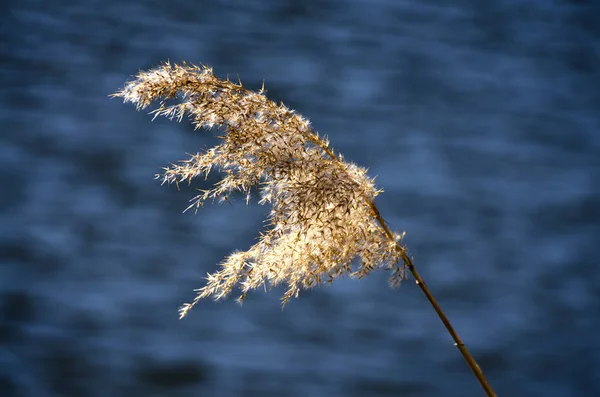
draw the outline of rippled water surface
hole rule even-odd
[[[130,75],[168,59],[212,65],[219,76],[239,76],[247,87],[259,89],[264,78],[269,97],[298,110],[349,159],[368,168],[386,192],[377,199],[380,210],[393,228],[407,231],[406,241],[421,272],[500,396],[600,396],[600,296],[600,115],[600,9],[593,2],[525,1],[206,1],[19,1],[10,2],[0,18],[0,121],[0,209],[0,395],[9,397],[206,396],[479,396],[484,394],[411,278],[398,290],[388,289],[384,273],[362,280],[337,280],[332,287],[307,292],[281,312],[278,299],[282,291],[253,293],[244,304],[203,302],[185,321],[177,321],[177,308],[229,252],[252,245],[267,209],[257,205],[207,206],[196,216],[181,213],[194,191],[162,186],[152,178],[162,167],[214,142],[210,132],[194,132],[190,124],[155,120],[107,95],[120,88]]]

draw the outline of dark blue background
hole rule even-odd
[[[181,213],[194,192],[160,185],[152,176],[163,166],[214,142],[213,133],[194,132],[189,124],[155,120],[109,96],[131,75],[165,60],[211,64],[220,77],[239,75],[248,88],[259,89],[264,78],[269,97],[298,110],[349,159],[368,168],[385,192],[377,201],[385,218],[397,230],[407,230],[406,242],[421,272],[500,396],[600,396],[600,267],[600,8],[592,1],[409,1],[405,0],[305,1],[116,1],[22,0],[4,3],[1,15],[0,198],[0,393],[3,397],[234,396],[479,396],[483,393],[412,278],[398,290],[389,289],[383,271],[362,281],[341,279],[330,287],[307,292],[281,312],[278,299],[282,291],[252,293],[245,304],[203,302],[183,321],[177,321],[177,309],[227,253],[252,245],[267,208],[243,204],[206,206],[197,216]]]

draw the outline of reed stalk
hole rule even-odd
[[[271,210],[266,221],[268,228],[248,251],[236,251],[223,260],[218,271],[206,276],[207,284],[198,290],[194,299],[179,309],[181,319],[203,298],[223,299],[237,287],[241,291],[237,301],[241,303],[251,289],[264,288],[285,284],[287,288],[281,299],[283,307],[303,289],[309,289],[347,274],[361,279],[377,268],[390,271],[390,285],[397,287],[409,271],[441,320],[464,358],[488,396],[496,396],[480,369],[417,271],[402,241],[404,234],[393,232],[382,217],[374,202],[375,197],[382,192],[367,175],[367,170],[347,161],[330,147],[327,138],[319,135],[311,127],[309,121],[294,111],[267,99],[264,88],[257,92],[248,90],[238,83],[216,77],[210,67],[185,64],[171,64],[167,62],[152,70],[140,72],[113,96],[135,104],[139,111],[158,101],[158,107],[150,113],[181,121],[187,113],[196,129],[217,127],[223,134],[219,145],[194,155],[178,164],[172,164],[156,177],[164,183],[190,183],[198,176],[206,177],[214,168],[222,173],[222,179],[209,190],[200,190],[187,209],[198,210],[206,200],[227,200],[230,194],[240,192],[246,195],[246,202],[250,202],[252,190],[258,191],[261,204],[270,204]]]

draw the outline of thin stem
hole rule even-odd
[[[439,317],[465,360],[486,393],[488,397],[495,397],[497,396],[488,382],[479,366],[466,347],[436,300],[415,267],[403,246],[396,242],[396,246],[405,265],[409,270],[415,279],[417,284],[423,292]],[[377,221],[389,239],[393,241],[396,241],[394,235],[385,222],[374,202],[370,202],[371,208]],[[330,157],[339,161],[332,150],[322,144],[319,138],[310,133],[309,139],[316,144]]]
[[[406,253],[406,249],[399,244],[395,244],[398,250],[404,263],[408,268],[414,277],[418,286],[419,286],[436,312],[461,353],[486,393],[490,397],[496,397],[495,393],[485,377],[482,371],[458,335],[447,317],[433,296],[426,284],[417,271],[409,256]],[[378,222],[389,238],[393,240],[394,236],[392,232],[387,226],[374,203],[371,203],[371,207]]]

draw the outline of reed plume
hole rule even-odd
[[[213,169],[222,172],[222,178],[211,189],[201,190],[188,207],[197,211],[207,200],[227,200],[231,193],[241,192],[249,202],[253,189],[260,195],[259,203],[271,205],[266,230],[249,250],[234,252],[223,260],[218,271],[206,276],[206,285],[199,289],[194,299],[181,307],[179,313],[181,319],[203,298],[223,299],[237,287],[241,291],[237,301],[242,302],[250,290],[286,284],[286,289],[281,299],[283,307],[293,297],[298,297],[300,290],[331,282],[336,278],[345,275],[362,278],[376,268],[390,271],[390,285],[397,286],[406,276],[406,270],[410,271],[443,322],[462,354],[489,396],[495,395],[475,362],[417,272],[402,242],[404,234],[391,231],[381,216],[374,202],[375,197],[382,192],[367,175],[366,169],[344,160],[343,156],[329,147],[329,141],[311,128],[309,121],[283,104],[277,104],[266,98],[264,87],[258,92],[248,90],[238,83],[216,77],[211,68],[183,63],[179,65],[167,62],[152,70],[140,72],[113,96],[135,104],[139,111],[158,101],[159,105],[151,114],[181,121],[187,113],[196,129],[218,127],[222,132],[220,144],[164,169],[157,177],[167,184],[191,183],[198,175],[206,178]]]

